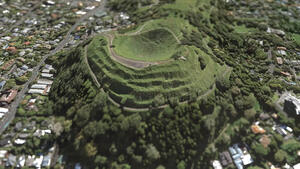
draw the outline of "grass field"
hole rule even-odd
[[[175,38],[168,30],[164,29],[157,29],[151,30],[137,35],[127,36],[118,36],[114,41],[115,50],[118,55],[128,58],[136,60],[149,61],[155,61],[166,60],[172,57],[172,56],[180,47],[178,43]]]
[[[244,25],[240,25],[242,26],[236,26],[234,27],[235,31],[235,32],[240,33],[248,33],[254,30],[254,28],[248,28]]]
[[[293,34],[293,38],[300,47],[300,34]]]

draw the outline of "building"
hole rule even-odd
[[[10,140],[10,138],[5,138],[1,140],[0,141],[0,146],[3,147],[11,143]]]
[[[221,153],[220,152],[219,156],[222,166],[226,167],[227,166],[231,164],[233,163],[231,162],[233,162],[229,152],[227,151],[225,151]]]
[[[46,78],[53,78],[53,74],[45,73],[41,73],[41,77]]]
[[[6,164],[7,167],[14,166],[18,165],[17,164],[17,160],[16,156],[12,155],[11,153],[8,157]]]
[[[2,91],[6,83],[6,81],[1,81],[0,84],[0,93]]]
[[[220,161],[216,160],[215,159],[212,163],[214,169],[223,169],[223,167],[221,165]]]
[[[27,92],[30,94],[44,94],[44,90],[38,89],[31,89]]]
[[[16,90],[12,90],[12,89],[4,93],[0,99],[0,101],[2,104],[5,103],[9,104],[14,100],[17,95],[18,91]]]
[[[41,165],[43,160],[43,156],[41,155],[40,157],[36,158],[35,159],[33,162],[33,166],[38,169],[41,169]]]
[[[294,164],[293,169],[300,169],[300,163],[299,163],[295,165]]]
[[[19,156],[17,163],[17,167],[22,168],[25,166],[25,162],[26,158],[25,160],[25,155],[21,155],[23,156]]]
[[[1,107],[0,108],[0,113],[3,113],[4,114],[8,112],[9,110],[9,109]]]
[[[52,80],[44,79],[40,79],[38,80],[37,81],[38,85],[39,84],[52,85],[53,83],[53,81]]]
[[[276,59],[278,64],[281,65],[283,64],[283,59],[281,57],[277,57]]]
[[[0,150],[0,159],[3,158],[5,158],[8,152],[7,150]]]
[[[294,115],[298,115],[296,116],[300,115],[300,101],[299,99],[295,97],[290,94],[285,98],[284,105],[284,111],[288,113]]]
[[[264,134],[266,132],[263,128],[258,125],[260,124],[255,124],[251,126],[251,129],[254,134]]]
[[[31,89],[41,89],[45,90],[47,86],[48,85],[42,84],[35,84],[31,86]]]
[[[21,139],[17,139],[13,142],[18,145],[22,145],[27,142],[26,141],[26,140]]]
[[[42,167],[50,167],[51,161],[51,156],[49,153],[48,155],[44,157],[42,163]]]
[[[240,148],[239,144],[235,144],[231,147],[229,147],[229,151],[231,155],[234,162],[234,163],[238,169],[243,169],[245,165],[246,166],[250,164],[253,163],[253,160],[247,150],[246,147],[242,148]]]

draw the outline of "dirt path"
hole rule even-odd
[[[87,66],[91,76],[97,87],[100,88],[101,85],[100,84],[98,81],[96,76],[92,70],[88,62],[87,55],[87,46],[85,46],[84,49],[84,60]]]

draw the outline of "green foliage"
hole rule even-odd
[[[286,159],[287,159],[288,155],[285,151],[281,150],[279,150],[275,153],[274,157],[275,161],[282,164]]]
[[[177,165],[177,169],[186,169],[186,166],[184,161],[180,161]]]

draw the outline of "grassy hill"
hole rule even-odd
[[[181,8],[183,1],[177,1],[172,4],[161,5],[160,9],[169,10],[169,15],[144,22],[140,24],[133,29],[121,33],[115,32],[109,32],[114,36],[112,49],[119,56],[136,61],[142,61],[152,63],[159,63],[164,60],[169,61],[153,66],[147,67],[143,69],[134,69],[131,67],[127,67],[112,58],[109,48],[108,38],[103,36],[96,36],[87,47],[87,56],[90,67],[105,91],[115,101],[126,107],[141,108],[147,108],[151,105],[156,106],[167,104],[174,100],[181,102],[199,97],[207,91],[210,90],[215,83],[216,78],[225,72],[226,67],[220,65],[211,58],[211,50],[207,45],[207,38],[203,37],[197,38],[197,41],[203,43],[203,47],[200,49],[195,46],[187,45],[183,45],[181,42],[184,37],[183,32],[190,34],[197,31],[197,28],[190,24],[185,17],[189,12],[188,8],[193,9],[197,6],[207,5],[207,3],[200,3],[194,0],[190,0]],[[178,56],[176,60],[170,58],[175,55]]]

